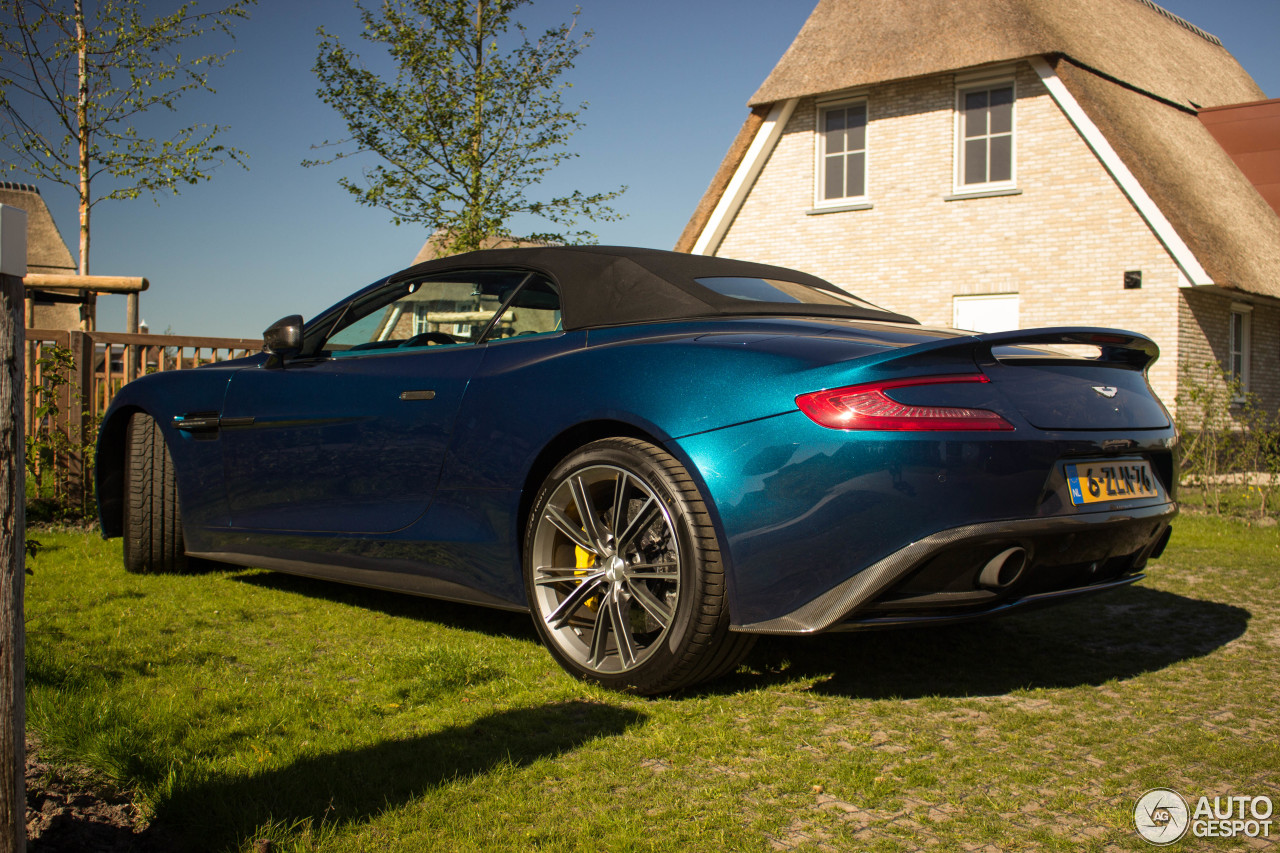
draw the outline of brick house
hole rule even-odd
[[[1146,0],[821,0],[784,56],[749,102],[752,111],[675,248],[805,269],[925,324],[987,330],[1048,325],[1106,325],[1141,331],[1159,342],[1163,357],[1150,373],[1154,388],[1171,407],[1178,390],[1180,362],[1195,368],[1213,359],[1272,410],[1280,405],[1280,217],[1266,199],[1280,171],[1280,101],[1270,101],[1216,38]],[[1245,127],[1236,120],[1253,122],[1234,157],[1214,138]]]

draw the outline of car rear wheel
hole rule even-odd
[[[131,417],[126,430],[126,457],[124,487],[124,561],[126,569],[133,572],[181,572],[189,568],[185,550],[173,463],[160,428],[151,416],[143,412],[136,412]]]
[[[572,675],[610,687],[642,694],[669,692],[725,673],[738,665],[755,641],[753,636],[730,633],[725,581],[719,545],[709,514],[691,477],[675,458],[649,443],[631,438],[611,438],[588,444],[562,461],[547,477],[535,501],[525,535],[526,588],[537,630],[557,661]]]

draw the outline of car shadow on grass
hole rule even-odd
[[[992,696],[1023,688],[1067,688],[1126,679],[1209,654],[1245,633],[1251,613],[1242,608],[1142,587],[1131,587],[1059,606],[955,626],[854,633],[832,633],[808,638],[764,637],[736,674],[706,687],[709,692],[736,691],[809,680],[815,693],[874,699],[937,696]]]
[[[1209,654],[1245,633],[1250,615],[1247,609],[1138,586],[1132,586],[1064,604],[961,625],[849,633],[836,632],[810,637],[763,637],[737,673],[694,688],[684,695],[716,695],[809,681],[814,693],[873,699],[936,696],[992,696],[1024,688],[1066,688],[1128,678]],[[528,615],[271,572],[253,572],[233,576],[234,580],[482,633],[539,642]]]
[[[373,611],[386,615],[424,620],[463,630],[471,630],[497,636],[537,641],[537,636],[528,614],[442,600],[275,572],[254,570],[229,576],[233,580],[263,588],[298,594]]]
[[[335,826],[364,821],[412,801],[435,789],[465,783],[506,766],[522,767],[544,758],[555,758],[601,736],[618,736],[645,723],[648,717],[636,711],[593,702],[571,701],[530,708],[519,708],[482,717],[472,722],[415,737],[379,742],[369,746],[302,758],[282,768],[252,773],[230,773],[186,785],[180,780],[170,796],[158,803],[153,824],[157,831],[185,840],[185,848],[203,850],[241,849],[282,830]]]

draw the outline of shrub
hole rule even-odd
[[[27,518],[29,522],[46,523],[82,520],[91,514],[93,457],[95,450],[96,422],[91,419],[81,428],[72,428],[69,415],[84,404],[73,382],[76,367],[72,349],[46,345],[35,360],[33,375],[38,377],[29,390],[31,418],[26,426]]]
[[[1209,362],[1196,368],[1186,363],[1181,364],[1176,422],[1180,436],[1179,459],[1184,484],[1199,492],[1206,507],[1216,514],[1224,513],[1226,494],[1242,487],[1257,499],[1262,515],[1274,512],[1280,485],[1280,417],[1261,406],[1253,393],[1241,393],[1239,380],[1222,373],[1216,362]]]

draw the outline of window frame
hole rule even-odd
[[[964,195],[1016,189],[1018,173],[1017,141],[1018,91],[1016,77],[1011,74],[964,79],[955,80],[955,102],[953,136],[953,195]],[[1005,180],[965,183],[967,118],[965,110],[965,95],[977,92],[987,92],[1008,87],[1011,91],[1010,114],[1010,128],[1007,135],[1010,140],[1009,167],[1009,178]],[[983,138],[987,140],[987,169],[989,177],[990,157],[990,141],[993,137],[989,129]],[[1000,133],[995,136],[1003,136],[1007,134]]]
[[[1237,379],[1239,393],[1232,393],[1232,403],[1244,403],[1250,390],[1251,354],[1252,335],[1251,326],[1253,306],[1245,304],[1233,303],[1230,308],[1228,319],[1228,332],[1227,339],[1228,347],[1226,372],[1228,379],[1234,386]],[[1239,322],[1239,332],[1237,332],[1237,318]]]
[[[494,345],[564,334],[563,323],[563,290],[558,282],[548,273],[538,270],[527,270],[528,274],[511,294],[504,300],[475,345],[480,346]],[[503,316],[512,309],[521,310],[521,306],[516,305],[519,296],[527,289],[538,285],[544,282],[555,293],[559,307],[553,310],[558,314],[554,328],[546,331],[520,333],[510,337],[499,337],[495,336]]]
[[[813,200],[815,209],[839,208],[868,202],[871,153],[870,138],[871,117],[868,97],[864,94],[845,94],[836,98],[816,101],[814,106],[815,114],[814,143],[814,179]],[[865,116],[863,148],[853,151],[843,151],[846,170],[849,153],[862,153],[862,180],[863,194],[856,196],[841,196],[837,198],[825,198],[827,154],[826,149],[825,118],[829,111],[862,106]],[[844,184],[847,189],[847,171]]]
[[[334,336],[401,298],[396,292],[410,285],[419,286],[442,280],[452,284],[456,278],[482,274],[503,273],[519,277],[519,282],[495,310],[493,315],[483,326],[477,339],[472,341],[459,341],[457,346],[479,346],[512,339],[494,337],[494,330],[501,318],[524,289],[539,280],[545,280],[561,298],[561,313],[563,309],[562,290],[553,277],[541,270],[514,266],[493,268],[480,267],[441,271],[417,276],[397,276],[378,282],[335,306],[306,325],[303,350],[298,358],[313,359],[339,359],[375,357],[430,350],[427,346],[402,349],[398,347],[374,348],[359,351],[341,350],[340,355],[328,349],[327,345]],[[362,311],[354,321],[345,319],[351,309],[363,309],[371,303],[375,304],[371,310]],[[412,325],[417,335],[418,320],[415,313],[412,319]]]

